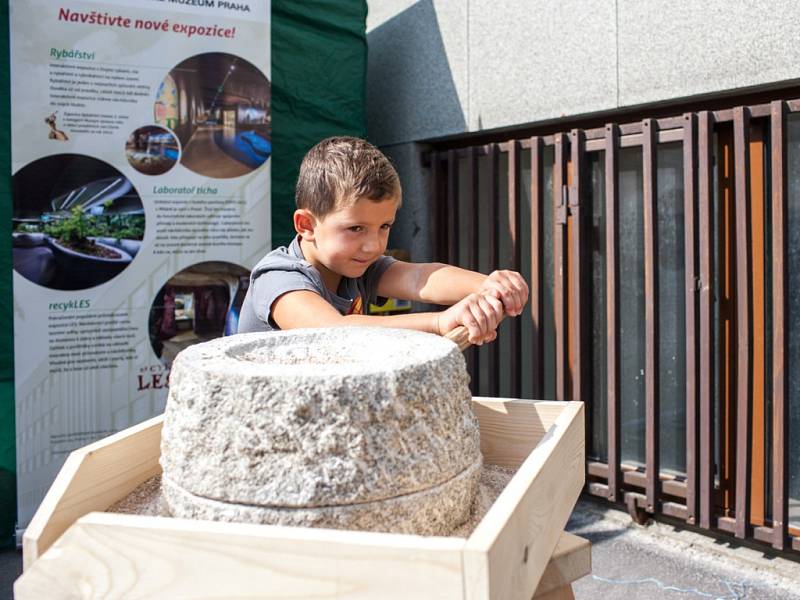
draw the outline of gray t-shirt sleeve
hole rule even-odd
[[[253,307],[257,317],[271,327],[277,329],[279,328],[271,316],[272,305],[280,296],[291,291],[308,290],[319,294],[320,290],[306,275],[298,271],[272,271],[261,274],[253,283]]]
[[[366,298],[364,299],[367,306],[371,303],[379,305],[385,303],[386,298],[379,301],[377,293],[378,289],[378,285],[382,276],[391,265],[396,262],[395,258],[383,255],[376,262],[370,265],[362,277]]]

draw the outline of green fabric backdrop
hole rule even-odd
[[[272,160],[272,233],[274,246],[287,245],[294,233],[291,217],[294,210],[294,188],[300,162],[305,153],[318,141],[332,135],[349,135],[365,137],[366,21],[366,1],[337,2],[330,0],[272,0],[272,78],[273,141],[274,153]]]
[[[0,171],[4,174],[0,179],[0,239],[2,243],[0,254],[0,325],[0,548],[12,545],[16,518],[16,453],[13,354],[13,312],[11,240],[12,218],[11,179],[10,175],[11,153],[8,30],[8,3],[2,3],[0,19],[0,30],[4,43],[1,48],[6,57],[0,63]]]
[[[300,162],[306,151],[322,138],[333,135],[365,136],[364,100],[366,67],[366,43],[365,26],[367,10],[365,0],[328,1],[320,0],[272,0],[272,218],[272,238],[274,246],[287,244],[293,234],[294,186]],[[14,409],[11,226],[12,222],[9,70],[8,2],[2,2],[0,20],[3,39],[2,51],[5,55],[0,64],[0,170],[4,175],[0,180],[0,239],[4,240],[0,250],[0,351],[0,547],[13,545],[16,516],[15,414]]]

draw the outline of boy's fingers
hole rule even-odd
[[[483,297],[479,299],[479,307],[485,323],[484,334],[488,333],[496,328],[498,322],[497,309],[490,303],[488,298]]]
[[[488,305],[488,309],[491,313],[493,318],[493,325],[492,329],[496,328],[503,316],[504,311],[504,307],[501,301],[495,298],[489,297],[483,301]]]
[[[482,336],[488,329],[488,321],[487,316],[483,310],[480,304],[481,300],[479,299],[474,303],[470,305],[470,309]]]
[[[474,321],[471,315],[462,319],[462,322],[468,331],[468,338],[470,342],[474,344],[478,338],[478,330]]]
[[[482,296],[482,301],[487,304],[491,312],[496,323],[502,318],[505,306],[502,300],[499,298],[497,294],[486,294]]]

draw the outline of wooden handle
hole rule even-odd
[[[457,344],[458,348],[462,352],[472,345],[468,340],[468,331],[466,327],[462,326],[458,326],[443,336]],[[500,322],[505,318],[505,312],[504,314]]]
[[[456,343],[460,351],[466,350],[471,344],[468,340],[468,331],[466,327],[462,326],[459,326],[442,336]]]

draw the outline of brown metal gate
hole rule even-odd
[[[500,267],[521,270],[532,287],[531,303],[522,317],[502,323],[500,342],[468,351],[473,393],[484,395],[587,401],[587,492],[628,506],[632,512],[671,516],[693,525],[771,544],[775,549],[800,551],[800,517],[789,527],[789,404],[787,386],[789,337],[800,335],[787,320],[788,212],[787,120],[800,110],[800,100],[774,102],[625,123],[430,152],[429,162],[432,185],[431,216],[435,259],[486,272]]]

